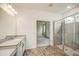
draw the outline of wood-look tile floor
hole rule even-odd
[[[35,48],[31,49],[27,49],[24,54],[24,56],[65,56],[65,53],[61,50],[57,48],[57,49],[53,47],[49,46],[47,47]],[[55,49],[56,49],[56,50],[55,51]]]

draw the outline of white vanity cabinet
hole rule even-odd
[[[10,56],[23,56],[23,54],[26,48],[26,42],[25,44],[26,40],[24,37],[16,37],[16,38],[9,40],[6,41],[2,43],[0,43],[0,55],[2,55],[7,56],[5,55]],[[1,48],[2,47],[4,48]]]
[[[16,56],[22,56],[23,54],[23,45],[22,41],[17,45],[16,50]]]
[[[23,52],[23,54],[26,49],[26,38],[24,38],[21,43],[22,43]]]
[[[25,38],[21,40],[20,43],[18,43],[16,50],[16,56],[23,56],[23,54],[26,48],[25,45]]]

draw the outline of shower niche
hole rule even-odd
[[[56,21],[53,22],[53,26],[54,38],[54,46],[60,49],[65,53],[67,54],[65,55],[74,56],[79,56],[79,14],[75,14],[75,15],[64,18],[60,20]],[[56,52],[56,49],[55,50]]]

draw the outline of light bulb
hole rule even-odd
[[[70,7],[72,6],[67,6],[68,9],[72,8]]]
[[[14,13],[17,14],[16,10]]]
[[[11,10],[14,12],[16,11],[12,8]]]
[[[8,8],[12,8],[12,6],[10,5],[8,5]]]

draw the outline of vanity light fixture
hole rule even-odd
[[[14,13],[17,14],[16,10]]]
[[[8,5],[8,7],[12,12],[14,15],[17,14],[17,13],[14,8],[10,5]]]
[[[12,8],[13,9],[11,9],[13,13],[14,11],[14,14],[18,14],[17,13],[15,10],[15,9]]]
[[[12,8],[12,6],[10,5],[8,5],[8,8]]]
[[[14,13],[15,10],[12,8],[11,9]]]

